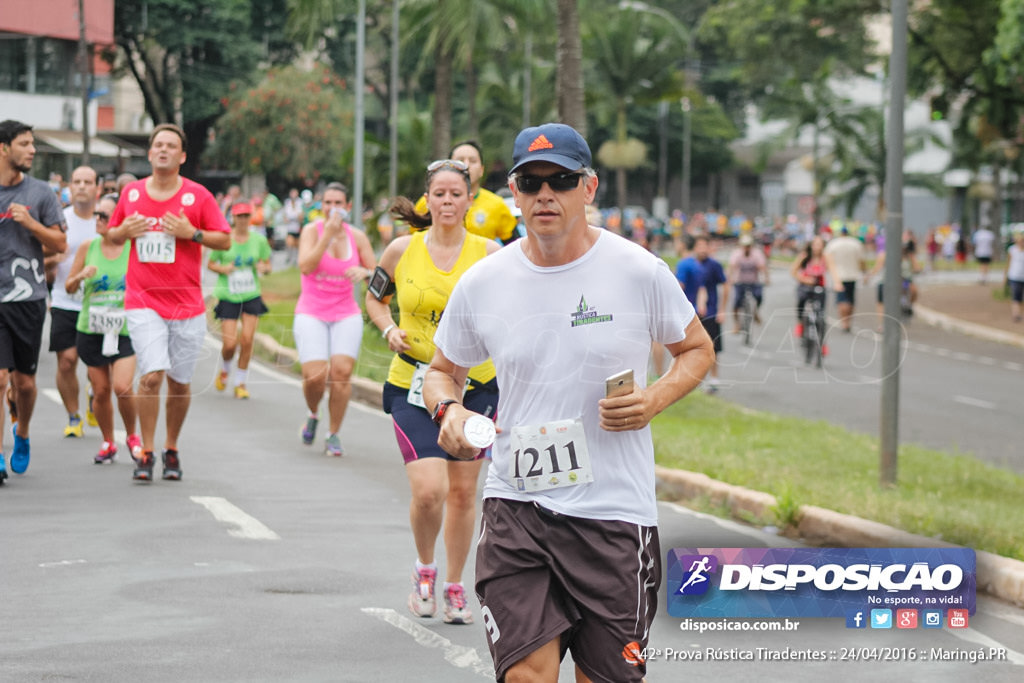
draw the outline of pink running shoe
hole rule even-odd
[[[116,458],[117,450],[116,445],[112,442],[104,441],[98,454],[94,458],[94,463],[96,464],[113,463]]]
[[[142,441],[139,435],[134,433],[127,436],[126,443],[129,453],[133,458],[137,460],[141,458],[143,447]]]
[[[473,624],[473,619],[472,614],[468,606],[464,587],[460,584],[452,584],[444,592],[444,615],[443,619],[444,623],[453,624]]]
[[[426,569],[418,570],[414,567],[412,578],[414,589],[411,593],[408,600],[408,607],[415,616],[426,618],[433,617],[436,611],[436,603],[434,591],[437,573],[435,569]]]

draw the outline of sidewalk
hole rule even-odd
[[[992,291],[1001,285],[1001,274],[995,278],[999,284],[979,285],[976,274],[962,272],[929,274],[920,279],[921,294],[915,309],[915,317],[925,323],[988,340],[1024,348],[1024,323],[1012,323],[1009,312],[1009,301],[995,300]],[[802,506],[797,515],[798,522],[796,531],[801,539],[820,546],[861,547],[934,547],[951,545],[932,538],[919,536],[885,525],[813,506]],[[676,500],[702,498],[726,507],[737,519],[743,514],[769,519],[778,501],[768,494],[714,480],[701,473],[669,469],[656,466],[658,498]],[[977,551],[977,590],[1024,607],[1024,562],[981,551]],[[352,380],[353,389],[352,398],[381,409],[381,384],[357,377]],[[257,344],[272,355],[278,365],[289,365],[297,361],[297,351],[279,344],[267,334],[257,333]]]
[[[1024,348],[1024,323],[1011,320],[1009,300],[997,300],[993,294],[1002,290],[1002,273],[990,276],[988,284],[980,284],[975,273],[961,273],[956,279],[938,274],[921,278],[919,299],[915,312],[920,319],[928,324],[991,341],[1008,344]]]

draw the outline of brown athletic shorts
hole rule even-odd
[[[530,503],[493,498],[483,500],[483,518],[476,562],[476,590],[498,681],[502,681],[509,667],[552,639],[561,636],[561,655],[570,650],[575,663],[591,680],[617,682],[641,681],[647,669],[639,654],[645,648],[657,605],[662,563],[657,529],[619,521],[605,521],[560,515]]]

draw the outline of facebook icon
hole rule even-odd
[[[846,627],[849,628],[861,629],[866,628],[866,618],[864,610],[855,610],[847,612],[846,617]]]

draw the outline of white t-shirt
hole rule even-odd
[[[994,252],[993,249],[995,240],[995,236],[993,232],[986,228],[981,228],[975,232],[972,238],[974,249],[974,253],[975,257],[984,257],[991,258]]]
[[[617,235],[602,231],[594,246],[578,260],[564,266],[545,268],[533,264],[523,253],[521,240],[474,264],[456,284],[434,340],[441,352],[455,364],[469,368],[491,357],[495,364],[500,395],[497,419],[499,429],[483,495],[537,503],[559,513],[592,519],[625,521],[653,527],[657,519],[652,441],[649,429],[611,433],[599,427],[598,402],[605,394],[605,378],[632,367],[638,386],[644,386],[652,339],[664,344],[681,341],[695,313],[666,264],[641,247]],[[518,491],[512,479],[511,431],[514,426],[537,426],[556,420],[581,419],[595,480],[588,483],[536,492]]]
[[[65,310],[80,311],[82,307],[83,287],[74,294],[68,294],[65,290],[65,284],[78,249],[81,244],[97,236],[95,217],[88,219],[83,219],[76,214],[73,206],[68,206],[63,211],[67,229],[67,248],[57,266],[51,294],[51,307]]]
[[[848,235],[841,235],[829,241],[824,250],[824,254],[834,262],[838,279],[842,282],[856,281],[862,276],[863,272],[862,264],[864,259],[864,246],[858,239]]]
[[[1024,282],[1024,250],[1017,246],[1017,244],[1012,244],[1008,250],[1008,260],[1007,279],[1020,282]]]

